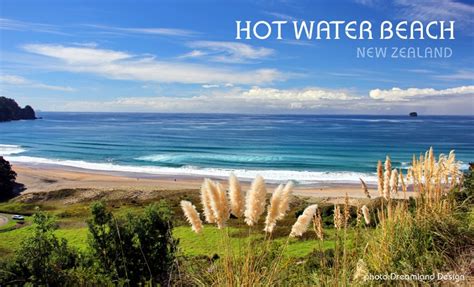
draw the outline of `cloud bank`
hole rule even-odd
[[[474,96],[474,86],[462,86],[460,87],[438,90],[431,88],[414,88],[402,89],[395,87],[391,89],[387,90],[375,89],[370,91],[369,94],[370,98],[377,100],[392,102],[401,101],[408,101],[416,98],[431,97],[448,96],[465,95],[469,95]]]
[[[245,70],[229,67],[211,67],[206,65],[164,60],[157,60],[153,57],[144,57],[121,51],[109,50],[92,47],[79,47],[49,44],[30,44],[22,46],[24,50],[38,55],[45,56],[56,61],[49,66],[53,69],[80,73],[90,73],[102,76],[110,79],[165,83],[200,84],[224,84],[229,83],[236,84],[259,85],[265,83],[269,83],[285,79],[286,75],[275,69],[261,69]],[[255,56],[254,52],[247,52],[247,56]],[[257,54],[266,52],[257,49]]]

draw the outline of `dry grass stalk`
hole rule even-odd
[[[361,222],[363,216],[360,206],[357,206],[356,217],[356,226],[359,226]]]
[[[398,194],[398,190],[399,180],[398,170],[397,169],[393,169],[391,174],[390,185],[390,189],[391,193],[393,193]]]
[[[313,219],[313,226],[316,234],[319,240],[323,241],[324,239],[324,233],[323,228],[322,217],[319,209],[317,209],[317,211]]]
[[[200,194],[202,206],[203,206],[203,211],[205,218],[205,220],[209,223],[216,223],[216,219],[213,212],[211,204],[210,190],[209,192],[207,181],[205,179],[203,183],[201,186]]]
[[[292,228],[291,232],[289,236],[292,237],[302,236],[307,230],[308,227],[317,210],[317,204],[313,204],[313,205],[308,206],[304,211],[298,218],[296,222],[292,227]]]
[[[197,233],[200,233],[202,229],[202,222],[199,216],[199,213],[197,212],[195,207],[191,202],[182,200],[180,203],[181,207],[187,220],[191,225],[192,226],[192,230]]]
[[[399,180],[401,184],[402,190],[404,194],[405,198],[406,197],[407,187],[405,183],[404,176],[402,171],[400,168],[399,176]]]
[[[382,162],[379,160],[377,165],[377,169],[378,185],[378,190],[379,196],[383,196],[384,184],[384,175]]]
[[[343,219],[344,223],[344,227],[347,228],[348,222],[350,218],[350,211],[349,198],[347,193],[347,191],[345,195],[344,206]]]
[[[371,198],[370,194],[368,190],[368,187],[364,180],[361,179],[363,178],[359,178],[361,182],[361,186],[364,193],[367,197],[368,198],[370,199]]]
[[[359,259],[358,263],[357,261],[356,269],[354,273],[353,280],[357,282],[365,281],[364,280],[364,279],[369,273],[369,271],[366,263],[361,259]]]
[[[260,217],[263,213],[265,209],[265,197],[267,193],[264,180],[259,174],[254,180],[251,185],[250,189],[247,193],[246,198],[245,210],[244,214],[245,218],[245,222],[250,226],[252,226],[257,223]]]
[[[344,220],[339,207],[338,205],[334,205],[334,225],[337,230],[340,230],[342,228]]]
[[[361,209],[364,219],[366,224],[369,225],[370,223],[370,215],[369,208],[365,205],[363,205]]]
[[[267,208],[267,214],[265,222],[265,226],[264,231],[267,232],[271,233],[276,225],[277,219],[278,218],[280,214],[280,210],[279,210],[282,200],[283,191],[284,187],[281,183],[275,190],[272,195],[269,206]]]
[[[278,210],[279,210],[279,214],[278,215],[277,220],[281,220],[286,214],[288,211],[292,193],[293,191],[294,183],[290,180],[285,186],[282,191],[281,199]]]
[[[229,177],[229,192],[230,206],[231,212],[234,216],[239,217],[239,218],[243,216],[245,207],[244,200],[244,194],[241,188],[240,182],[239,181],[237,177],[232,173],[231,173]]]
[[[390,198],[390,188],[391,170],[391,161],[389,156],[387,156],[386,159],[385,163],[384,182],[383,195],[386,200],[389,200]]]

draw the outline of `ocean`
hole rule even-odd
[[[405,168],[409,166],[413,154],[419,154],[433,146],[436,154],[447,153],[454,149],[463,169],[467,168],[467,163],[474,160],[474,116],[428,116],[410,117],[406,116],[288,115],[185,114],[109,113],[60,113],[40,112],[42,119],[33,121],[19,121],[0,123],[0,154],[14,163],[24,163],[32,165],[58,165],[66,167],[133,174],[137,176],[196,176],[225,177],[233,170],[241,179],[251,179],[258,173],[270,181],[294,180],[302,184],[337,183],[356,183],[360,176],[369,182],[376,182],[375,171],[377,160],[384,160],[387,153],[391,156],[394,167]]]

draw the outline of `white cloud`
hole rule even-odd
[[[194,57],[203,56],[209,56],[210,60],[218,62],[231,63],[244,63],[250,60],[260,60],[273,54],[275,50],[263,47],[256,47],[246,44],[234,42],[206,41],[196,41],[188,44],[190,47],[200,49],[192,52]]]
[[[297,20],[297,18],[283,13],[268,11],[264,11],[263,13],[274,17],[278,19],[284,20],[291,21]]]
[[[460,70],[453,73],[444,75],[436,75],[435,78],[436,78],[444,80],[456,80],[454,81],[460,80],[464,80],[473,81],[474,77],[474,71],[468,70]]]
[[[33,81],[27,79],[23,77],[12,75],[11,75],[4,74],[0,75],[0,83],[3,84],[10,85],[23,86],[27,86],[37,88],[50,90],[68,92],[72,92],[76,90],[74,89],[66,86],[62,86],[50,85]]]
[[[400,0],[395,0],[394,3],[402,8],[403,15],[399,15],[402,17],[406,17],[415,18],[419,20],[451,20],[456,19],[456,20],[472,22],[472,16],[474,12],[474,6],[469,4],[451,0],[426,0],[422,1]]]
[[[255,87],[243,93],[243,98],[247,100],[270,101],[295,102],[315,102],[325,100],[338,100],[342,101],[353,100],[358,99],[358,97],[350,96],[347,92],[338,90],[332,90],[316,88],[298,89],[288,89],[284,90],[271,88],[261,88]]]
[[[402,89],[395,87],[388,90],[375,89],[370,91],[369,94],[370,98],[389,102],[402,101],[408,101],[413,99],[429,97],[442,96],[470,95],[474,96],[474,86],[462,86],[460,87],[438,90],[431,88],[423,88],[425,89],[415,88]]]
[[[68,104],[72,106],[71,110],[83,108],[90,111],[91,107],[95,107],[98,110],[126,111],[185,112],[236,112],[243,113],[279,112],[292,110],[309,111],[321,108],[331,108],[342,102],[357,100],[359,98],[349,95],[344,91],[315,88],[297,89],[268,89],[255,87],[250,89],[233,88],[228,90],[211,90],[199,95],[188,97],[168,97],[164,96],[152,97],[126,97],[111,101],[98,103],[76,102],[72,102]]]
[[[267,83],[285,79],[285,76],[276,69],[259,69],[246,71],[232,68],[216,68],[203,65],[168,61],[159,61],[154,58],[148,57],[141,57],[124,52],[104,49],[46,44],[30,44],[23,47],[26,51],[48,57],[57,61],[49,66],[55,69],[73,72],[88,73],[96,74],[110,79],[129,80],[152,82],[198,84],[216,83],[251,84],[249,85]]]
[[[0,82],[4,84],[16,85],[20,85],[27,84],[28,82],[25,78],[13,75],[0,75]]]
[[[4,18],[0,18],[0,30],[24,31],[36,32],[54,34],[64,35],[68,35],[67,33],[61,32],[57,26],[46,24],[39,23],[27,22]]]
[[[100,29],[102,30],[116,32],[130,34],[147,34],[152,35],[169,36],[188,37],[193,36],[198,34],[197,32],[185,29],[168,28],[156,27],[141,27],[137,28],[127,27],[116,27],[104,25],[98,25],[88,24],[83,26]]]
[[[190,52],[185,54],[178,57],[179,58],[185,59],[186,58],[196,58],[201,57],[206,55],[208,54],[200,50],[193,50]]]
[[[214,84],[204,84],[206,85],[202,85],[202,87],[207,89],[214,88],[218,88],[221,86]]]
[[[108,63],[133,57],[132,55],[123,52],[110,50],[92,48],[88,47],[68,47],[60,45],[52,45],[31,44],[23,46],[26,51],[62,60],[69,63],[76,64],[93,64]]]

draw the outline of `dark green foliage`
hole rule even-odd
[[[76,266],[78,259],[78,255],[68,247],[67,243],[64,239],[60,240],[54,235],[55,225],[49,216],[43,213],[39,212],[33,216],[33,231],[32,235],[23,241],[20,248],[13,259],[2,266],[0,273],[0,285],[22,285],[26,283],[30,283],[36,285],[62,286],[67,279],[68,270]]]
[[[0,122],[6,121],[19,120],[36,119],[35,112],[31,106],[26,106],[22,109],[15,101],[15,100],[4,97],[0,97]]]
[[[469,169],[465,174],[464,172],[464,177],[463,188],[461,188],[460,192],[455,193],[456,198],[455,198],[457,202],[461,204],[461,203],[465,202],[470,205],[474,204],[474,175],[473,171],[474,167],[474,163],[470,163],[470,165]]]
[[[5,160],[1,155],[0,157],[0,200],[8,199],[12,196],[16,178],[17,175],[15,171],[13,171],[11,166],[9,162]]]
[[[175,259],[175,254],[178,242],[172,237],[171,213],[163,204],[159,205],[153,204],[147,207],[143,215],[129,215],[123,220],[116,219],[111,212],[106,209],[104,203],[95,203],[92,207],[92,219],[88,221],[89,229],[91,235],[90,244],[94,254],[103,272],[108,274],[115,280],[135,285],[149,283],[155,284],[168,285]]]
[[[321,270],[325,269],[326,268],[332,268],[334,264],[334,262],[335,254],[334,249],[328,249],[323,251],[319,250],[315,250],[306,256],[306,260],[305,265],[310,271]]]

